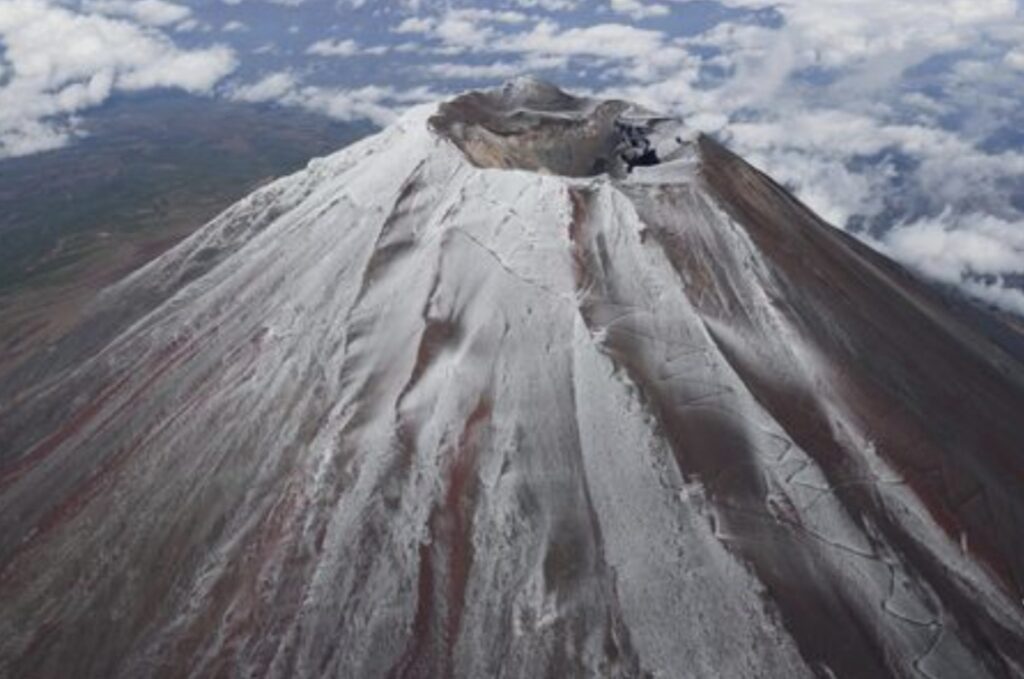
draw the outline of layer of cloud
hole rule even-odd
[[[370,47],[364,47],[352,39],[324,39],[313,43],[306,49],[306,54],[323,57],[349,57],[369,55],[379,56],[387,53],[391,49],[386,45],[377,45]]]
[[[1024,315],[1024,292],[1007,284],[1007,278],[1024,274],[1024,222],[1012,223],[986,214],[955,215],[951,209],[934,218],[897,226],[874,243],[883,252],[932,279],[963,288],[973,295],[995,306]]]
[[[345,121],[368,120],[382,126],[392,122],[396,117],[398,111],[414,104],[437,100],[438,94],[424,87],[400,90],[391,87],[369,86],[357,88],[326,87],[304,84],[295,74],[286,71],[269,74],[254,82],[236,86],[229,95],[236,100],[257,103],[272,103],[299,107]]]
[[[641,20],[656,17],[667,16],[670,12],[669,7],[663,4],[659,4],[653,3],[647,4],[638,0],[610,0],[610,7],[615,12],[627,15],[634,20]]]
[[[352,39],[336,40],[325,39],[314,43],[307,49],[307,54],[322,56],[340,57],[345,56],[353,56],[359,54],[360,50],[359,45]]]
[[[232,49],[221,46],[192,50],[179,49],[164,34],[131,21],[94,14],[83,14],[39,0],[13,0],[0,3],[0,38],[10,73],[0,90],[0,157],[20,155],[61,146],[75,133],[74,115],[104,102],[116,91],[136,91],[155,88],[175,88],[194,93],[207,93],[237,66]]]
[[[187,19],[193,14],[189,7],[164,0],[89,0],[82,5],[87,12],[116,16],[129,17],[143,24],[151,26],[167,26],[179,23]]]

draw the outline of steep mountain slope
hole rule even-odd
[[[777,185],[714,143],[624,103],[579,100],[533,80],[412,111],[388,130],[259,191],[106,294],[86,326],[0,384],[0,675],[43,677],[231,676],[1012,677],[1024,675],[1024,363],[954,318],[936,295],[894,265],[817,219]],[[616,157],[622,125],[643,127],[664,163],[627,172]]]

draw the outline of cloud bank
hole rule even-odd
[[[105,102],[114,92],[128,92],[159,88],[176,88],[192,93],[208,93],[237,66],[234,51],[224,45],[183,51],[156,28],[98,13],[81,13],[40,0],[0,1],[0,41],[6,73],[0,92],[0,157],[16,156],[54,148],[66,143],[76,130],[76,114]],[[94,3],[109,11],[125,12],[158,24],[188,17],[167,3],[145,0],[134,9],[122,2]]]

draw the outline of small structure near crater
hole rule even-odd
[[[656,150],[653,146],[649,137],[649,131],[645,125],[637,125],[617,119],[615,126],[621,140],[617,148],[619,157],[626,166],[627,173],[631,173],[634,167],[641,166],[652,166],[661,163]]]

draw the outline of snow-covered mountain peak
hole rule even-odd
[[[775,183],[709,139],[683,135],[679,123],[621,103],[578,99],[534,80],[413,110],[384,131],[253,193],[171,251],[107,291],[85,324],[0,385],[0,675],[41,677],[256,676],[267,677],[644,677],[1015,677],[1024,675],[1024,462],[1021,458],[1024,364],[1012,342],[998,345],[907,272],[824,223]]]

